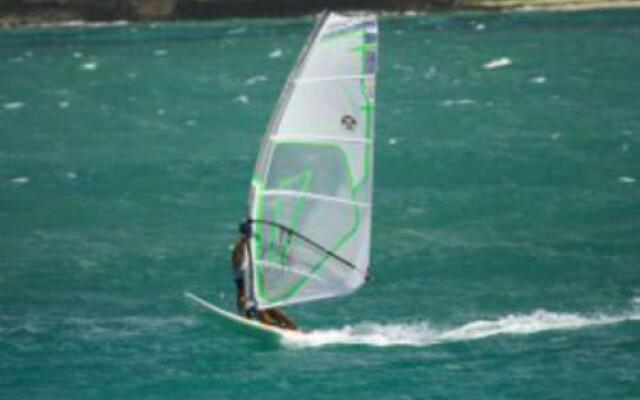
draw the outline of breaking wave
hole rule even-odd
[[[438,344],[476,340],[499,335],[526,335],[540,332],[558,330],[569,330],[621,323],[627,321],[640,321],[640,310],[635,309],[631,312],[617,315],[586,315],[570,313],[558,313],[541,310],[528,314],[509,315],[495,320],[481,320],[468,323],[456,328],[448,329],[437,328],[432,326],[427,322],[408,324],[389,324],[363,323],[338,329],[314,330],[309,332],[288,334],[283,340],[283,344],[290,347],[317,347],[329,345],[349,345],[390,346],[429,346]],[[634,300],[634,306],[638,306]]]

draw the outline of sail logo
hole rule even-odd
[[[356,127],[357,123],[356,119],[352,116],[350,115],[346,115],[342,117],[341,121],[341,125],[346,129],[351,131],[352,130]]]

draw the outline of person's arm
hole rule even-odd
[[[235,244],[232,253],[232,263],[235,268],[240,268],[244,261],[245,248],[244,243],[246,242],[242,239],[239,239]]]

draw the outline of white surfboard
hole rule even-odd
[[[257,321],[251,320],[222,309],[189,292],[185,292],[184,295],[205,311],[219,323],[241,334],[265,340],[280,341],[283,337],[299,334],[298,332],[291,331],[263,324]]]

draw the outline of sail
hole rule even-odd
[[[365,280],[369,263],[373,161],[374,97],[377,52],[377,19],[372,15],[343,16],[331,12],[320,18],[286,84],[263,140],[251,185],[249,204],[249,218],[251,222],[249,292],[260,309],[297,303],[344,295],[356,290]]]

